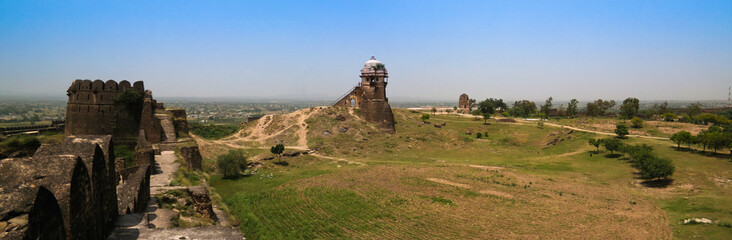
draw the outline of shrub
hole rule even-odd
[[[223,178],[235,178],[239,176],[242,171],[246,170],[247,166],[247,162],[245,157],[243,151],[239,149],[230,150],[226,153],[217,157],[217,165],[219,173],[223,175]]]
[[[481,135],[483,134],[479,132],[476,134],[476,138],[480,139],[480,138],[484,137]]]
[[[134,151],[129,146],[125,145],[116,145],[114,148],[114,154],[116,158],[123,158],[125,167],[130,167],[134,166]]]
[[[284,153],[285,148],[283,144],[278,144],[270,148],[270,152],[276,155],[278,155],[282,154],[283,151]]]
[[[632,126],[634,128],[642,128],[643,126],[643,120],[637,117],[633,117],[631,120]]]
[[[671,160],[667,158],[660,158],[655,156],[650,158],[643,162],[640,169],[643,176],[653,179],[662,178],[666,178],[671,175],[672,175],[675,170],[675,166]]]
[[[429,121],[430,115],[428,114],[421,114],[423,115],[419,118],[424,122],[426,122],[428,119]]]

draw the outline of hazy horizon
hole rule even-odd
[[[156,98],[277,99],[320,101],[334,100],[359,82],[359,70],[372,55],[385,64],[391,75],[386,95],[393,101],[456,101],[461,92],[479,100],[491,97],[511,101],[525,99],[543,102],[549,95],[559,102],[574,98],[587,101],[599,98],[621,100],[632,96],[647,101],[679,100],[686,101],[726,100],[732,78],[732,1],[595,2],[581,1],[518,1],[504,2],[482,1],[450,2],[446,1],[292,2],[249,2],[227,1],[187,2],[108,2],[2,1],[0,12],[0,95],[7,97],[22,96],[63,98],[68,87],[74,79],[90,79],[144,81]]]

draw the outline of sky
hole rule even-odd
[[[74,79],[88,79],[144,81],[155,97],[212,98],[249,98],[334,100],[358,83],[362,64],[372,56],[385,63],[390,75],[386,96],[395,101],[428,100],[457,100],[461,92],[477,99],[489,98],[543,100],[550,96],[557,100],[623,99],[634,96],[642,100],[726,100],[732,80],[732,1],[586,1],[425,1],[134,1],[20,1],[0,0],[0,96],[46,96],[63,98],[68,87]]]

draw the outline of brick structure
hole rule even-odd
[[[152,92],[145,90],[143,82],[139,81],[132,84],[125,80],[118,83],[112,80],[105,82],[98,80],[75,80],[67,91],[68,98],[66,118],[65,136],[78,135],[111,135],[117,143],[134,144],[137,138],[140,129],[144,129],[149,142],[156,143],[161,141],[161,129],[159,121],[154,116],[155,108],[158,104],[152,97]]]
[[[394,121],[394,117],[386,96],[386,86],[388,83],[388,72],[384,65],[373,57],[365,63],[361,71],[361,83],[333,104],[334,107],[356,107],[361,109],[361,116],[366,120],[379,126],[384,132],[395,133]]]
[[[464,93],[460,95],[459,100],[458,108],[458,112],[467,113],[471,112],[470,111],[470,100],[468,95]]]
[[[175,133],[188,136],[185,111],[181,110],[165,111],[163,104],[153,100],[151,91],[144,89],[142,82],[135,82],[133,86],[128,82],[75,80],[67,92],[69,97],[67,108],[65,139],[59,143],[43,144],[32,157],[0,159],[0,235],[0,239],[105,239],[114,226],[114,220],[121,214],[145,211],[150,197],[150,176],[153,172],[154,158],[153,144],[162,142],[162,126],[155,113],[174,116]],[[134,166],[125,168],[124,158],[115,159],[114,148],[116,144],[135,145]],[[200,168],[200,153],[196,157],[197,149],[194,142],[189,155],[199,158],[198,162],[189,165]]]

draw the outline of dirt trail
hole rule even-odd
[[[256,125],[249,129],[243,129],[230,137],[225,138],[213,141],[215,143],[224,145],[235,148],[253,148],[251,147],[242,146],[236,143],[242,141],[256,142],[260,144],[265,144],[267,140],[280,135],[292,128],[297,128],[295,134],[298,139],[296,145],[285,146],[291,149],[308,150],[307,143],[307,125],[306,120],[321,109],[317,107],[312,107],[314,108],[303,109],[287,114],[281,115],[284,117],[283,122],[287,122],[294,119],[295,123],[291,125],[287,125],[282,129],[273,133],[266,133],[265,130],[271,125],[274,120],[274,115],[265,115],[257,121]],[[249,134],[245,133],[250,130]]]

